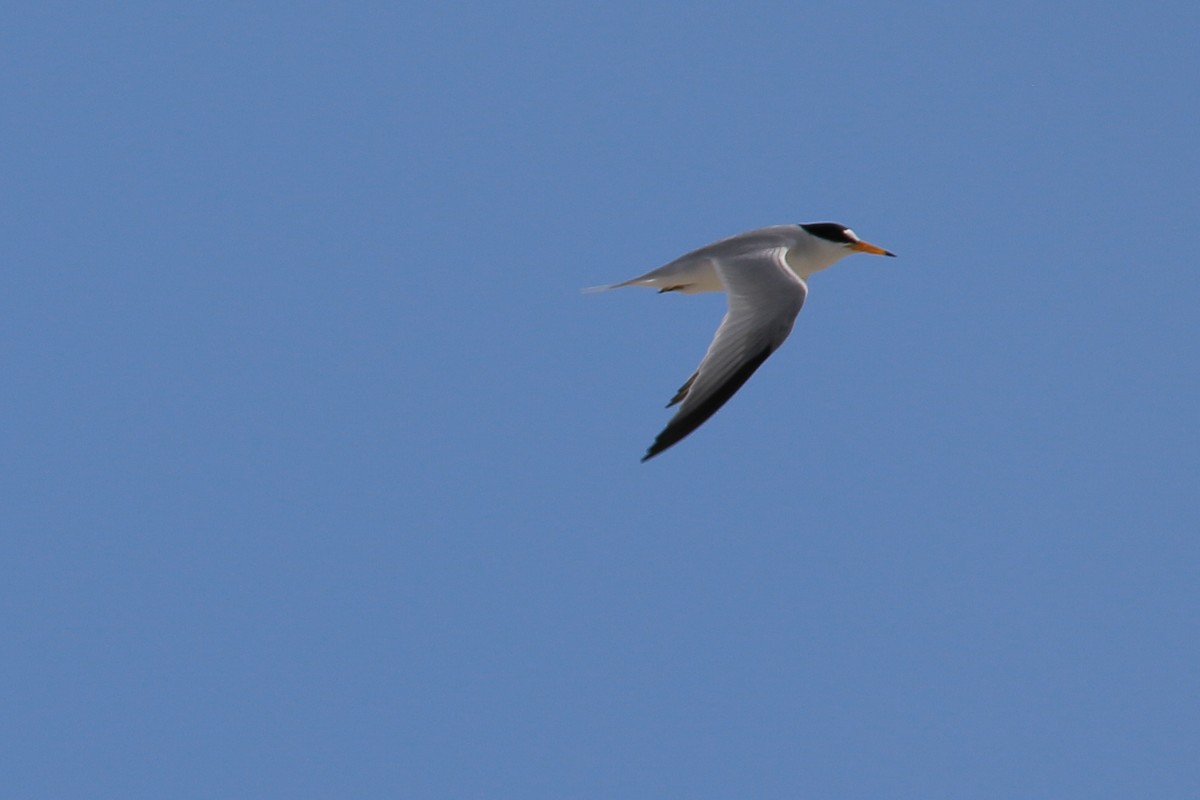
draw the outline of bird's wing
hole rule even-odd
[[[807,285],[785,264],[786,246],[726,258],[714,257],[713,265],[728,293],[728,310],[698,368],[667,406],[681,403],[679,410],[655,440],[642,460],[648,460],[683,439],[721,408],[788,336],[807,294]]]

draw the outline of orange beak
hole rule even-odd
[[[864,241],[860,241],[850,245],[850,249],[857,252],[863,252],[878,255],[895,257],[895,254],[877,246]]]

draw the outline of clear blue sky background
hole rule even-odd
[[[21,4],[4,12],[0,344],[3,348],[0,723],[5,798],[1182,798],[1200,795],[1200,230],[1200,10],[1178,3],[497,3]],[[765,224],[840,220],[901,258],[854,257],[817,276],[792,338],[727,407],[690,439],[645,466],[637,460],[670,414],[661,407],[698,362],[723,311],[723,298],[578,290],[635,275],[713,239]]]

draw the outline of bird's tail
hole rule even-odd
[[[613,284],[588,287],[581,290],[585,293],[596,293],[638,284],[643,282],[642,278],[636,278],[630,280]]]

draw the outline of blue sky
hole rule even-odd
[[[1200,339],[1197,335],[1200,15],[1194,3],[812,4],[303,4],[26,4],[5,14],[2,148],[3,535],[0,556],[0,723],[7,797],[834,798],[1193,797],[1199,789]],[[815,277],[791,339],[708,425],[652,463],[637,463],[723,314],[723,298],[578,290],[634,276],[706,242],[763,224],[839,220],[900,258],[854,257]]]

